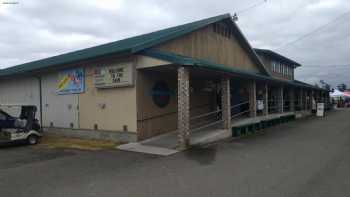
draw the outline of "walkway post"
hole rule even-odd
[[[311,110],[313,110],[313,106],[314,107],[316,108],[317,104],[317,103],[315,99],[315,95],[314,96],[315,93],[312,89],[311,92],[310,100],[311,106]],[[315,107],[314,104],[314,99],[315,101],[315,105],[316,105]]]
[[[256,106],[256,83],[253,79],[250,83],[249,94],[249,105],[250,117],[256,117],[257,113]]]
[[[293,88],[291,88],[289,92],[289,101],[290,99],[289,104],[290,102],[289,106],[290,104],[290,111],[293,112],[295,111],[295,93]]]
[[[303,90],[304,89],[300,88],[299,101],[300,112],[301,111],[305,110],[304,109],[304,108],[303,101],[304,103],[303,99],[304,95],[303,97]]]
[[[268,93],[268,84],[266,83],[264,87],[264,100],[265,104],[264,108],[263,115],[267,116],[269,112],[269,105],[268,98],[269,100],[268,96],[269,98]]]
[[[223,125],[224,129],[231,129],[231,107],[230,88],[230,79],[231,78],[225,77],[221,79],[221,84],[222,92],[221,96],[222,108],[222,115]]]
[[[282,85],[279,90],[279,103],[278,101],[279,105],[279,110],[277,110],[281,113],[285,112],[284,111],[284,100],[283,95],[284,89]]]
[[[310,109],[310,91],[308,90],[306,90],[306,110],[309,111]]]
[[[303,90],[303,110],[306,111],[307,109],[307,90]]]
[[[178,68],[178,121],[177,125],[178,131],[178,148],[181,149],[185,149],[189,146],[190,142],[190,96],[189,75],[189,69],[182,66]]]

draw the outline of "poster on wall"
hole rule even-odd
[[[59,73],[59,79],[57,89],[57,93],[60,94],[74,94],[83,93],[85,88],[84,71],[84,69],[80,68],[78,69],[74,69],[64,70]]]
[[[123,64],[120,64],[112,66],[105,66],[94,69],[94,83],[95,87],[100,88],[124,87],[133,85],[133,68],[131,63],[127,63]]]

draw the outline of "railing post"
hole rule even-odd
[[[265,84],[264,91],[264,100],[265,104],[264,108],[263,115],[267,116],[269,113],[269,105],[268,98],[269,100],[268,89],[268,84]]]
[[[224,129],[231,129],[231,109],[230,86],[230,78],[226,78],[226,77],[221,79],[221,84],[222,92],[221,90],[222,96],[221,94],[222,110],[222,117]]]
[[[178,68],[178,121],[177,125],[178,131],[178,148],[181,149],[185,149],[189,146],[190,142],[190,95],[189,74],[189,69],[182,66]]]
[[[253,79],[250,83],[249,94],[249,105],[250,117],[256,117],[257,113],[256,106],[256,83]]]

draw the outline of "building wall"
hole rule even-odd
[[[184,36],[167,42],[153,48],[157,50],[173,52],[181,55],[204,59],[216,63],[226,65],[230,67],[238,68],[253,72],[254,73],[260,73],[259,69],[255,63],[251,59],[246,51],[242,47],[234,36],[226,37],[218,33],[214,32],[214,27],[215,26],[211,25],[191,33]]]
[[[51,126],[59,128],[73,128],[75,129],[79,128],[79,99],[78,101],[79,94],[73,94],[61,95],[57,94],[57,88],[59,79],[58,72],[50,73],[42,76],[42,91],[43,113],[43,127],[51,127]]]
[[[265,66],[270,72],[273,76],[281,79],[286,79],[290,80],[294,79],[294,69],[293,71],[293,75],[291,76],[284,75],[280,73],[276,72],[273,71],[272,66],[272,60],[271,58],[260,55],[259,56],[259,57]]]
[[[0,104],[25,104],[34,105],[36,106],[38,111],[37,112],[36,116],[39,121],[40,121],[40,99],[39,82],[37,78],[31,77],[22,77],[16,76],[9,79],[4,79],[0,80]],[[18,114],[11,114],[14,115],[20,115]],[[12,110],[10,109],[6,109],[10,111]],[[15,110],[16,112],[19,110]]]
[[[167,72],[160,71],[156,70],[138,70],[137,75],[137,103],[138,111],[137,115],[138,135],[139,140],[145,139],[157,135],[176,130],[177,128],[177,74],[176,70],[171,70]],[[206,113],[213,110],[213,97],[212,93],[202,91],[204,82],[204,80],[197,80],[192,78],[190,81],[191,90],[190,99],[190,112],[192,117],[201,114]],[[165,107],[160,107],[155,104],[152,98],[153,93],[152,89],[158,81],[166,82],[170,90],[170,103]]]
[[[94,68],[98,66],[108,66],[120,64],[130,64],[134,67],[134,60],[130,59],[118,59],[120,60],[105,61],[91,64],[85,67],[85,87],[86,85],[85,93],[79,95],[80,113],[80,128],[85,129],[94,129],[94,125],[96,124],[99,130],[118,131],[137,132],[136,113],[137,112],[136,105],[136,90],[135,85],[128,87],[120,87],[100,89],[95,87],[93,83],[93,78]]]

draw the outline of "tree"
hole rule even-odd
[[[331,85],[323,80],[320,80],[321,87],[327,90],[331,90]]]
[[[340,83],[337,87],[337,89],[343,92],[346,90],[347,90],[347,85],[343,83],[341,85]]]

